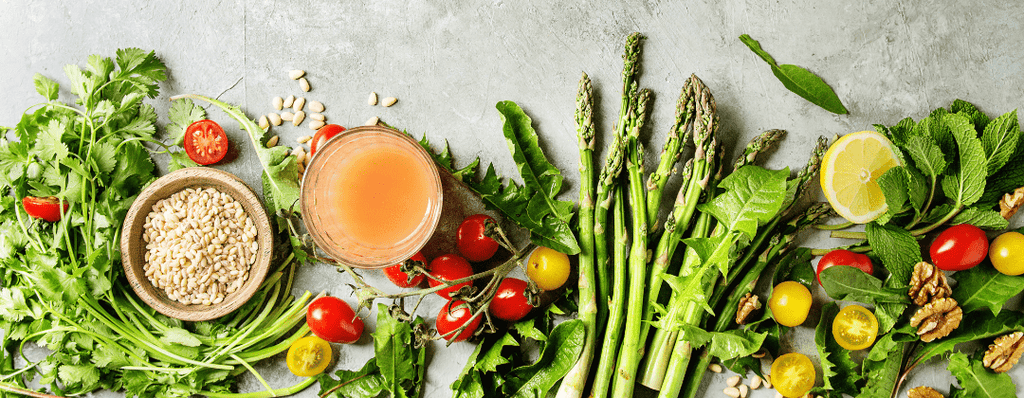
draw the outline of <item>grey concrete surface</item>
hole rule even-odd
[[[654,91],[653,111],[646,131],[652,160],[672,122],[672,107],[685,78],[695,72],[710,88],[718,101],[725,144],[733,154],[753,135],[770,128],[787,129],[789,135],[768,166],[800,168],[817,137],[871,129],[872,123],[893,124],[907,115],[918,119],[960,97],[993,116],[1019,107],[1024,81],[1021,76],[1024,4],[1011,1],[931,1],[871,0],[852,2],[800,0],[590,1],[248,1],[110,1],[0,0],[0,125],[15,125],[22,111],[40,101],[31,84],[34,72],[65,82],[61,68],[68,63],[83,64],[90,53],[111,56],[118,47],[154,49],[171,71],[155,104],[165,124],[169,96],[186,93],[210,95],[238,105],[252,117],[272,111],[271,97],[293,94],[324,102],[328,121],[348,126],[358,125],[373,116],[440,142],[446,138],[460,163],[480,157],[508,176],[515,170],[502,139],[500,119],[493,106],[500,100],[515,100],[531,115],[549,157],[566,175],[564,198],[574,198],[577,185],[573,113],[576,84],[582,70],[593,78],[599,98],[600,133],[607,138],[618,109],[620,58],[625,36],[634,30],[647,34],[640,82]],[[804,66],[830,83],[851,113],[834,116],[787,91],[762,62],[736,38],[748,32],[780,62]],[[474,346],[460,343],[432,348],[426,397],[449,396],[448,387]],[[326,265],[303,268],[295,290],[326,291],[347,297],[346,279]],[[915,372],[906,386],[931,385],[946,393],[952,380],[942,361],[935,361]],[[353,345],[340,347],[339,368],[358,369],[372,353],[372,342],[367,337]],[[253,152],[242,150],[238,159],[221,166],[255,185],[260,168]],[[278,357],[259,366],[274,386],[286,386],[297,382]],[[811,327],[800,327],[790,339],[795,350],[814,355]],[[400,99],[394,107],[367,106],[365,99],[370,91]],[[287,70],[306,69],[313,90],[303,95]],[[310,129],[288,126],[273,129],[288,145]],[[705,396],[720,396],[727,374],[710,376]],[[814,234],[803,241],[810,246],[827,247],[836,243]],[[243,377],[243,390],[260,390],[253,377]],[[236,125],[216,110],[210,116],[230,128]],[[241,131],[227,128],[234,143],[245,142]],[[422,313],[430,319],[442,303],[437,300]],[[1017,381],[1024,380],[1020,366],[1012,374]],[[383,284],[384,278],[372,274],[369,280]],[[763,388],[751,396],[771,397]],[[315,387],[299,395],[315,397]]]

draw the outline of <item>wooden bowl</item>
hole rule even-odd
[[[144,302],[162,314],[185,321],[200,321],[218,318],[235,310],[251,298],[262,283],[269,269],[273,250],[273,237],[268,214],[261,201],[251,188],[234,175],[217,169],[202,167],[194,167],[177,170],[158,179],[141,192],[130,208],[123,224],[120,247],[124,269],[131,287]],[[204,188],[211,187],[229,195],[242,206],[257,228],[256,240],[259,247],[255,263],[250,266],[249,276],[239,289],[225,296],[224,300],[217,304],[207,305],[187,305],[170,299],[163,290],[156,287],[146,277],[143,269],[146,244],[143,239],[144,224],[147,216],[156,202],[187,188]]]

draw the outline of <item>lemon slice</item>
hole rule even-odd
[[[828,201],[838,214],[851,222],[863,224],[876,219],[888,210],[884,195],[877,181],[889,169],[900,164],[893,149],[892,143],[884,136],[874,131],[862,131],[843,136],[830,147],[824,156],[820,176],[821,187]]]

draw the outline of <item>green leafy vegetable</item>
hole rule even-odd
[[[969,397],[976,398],[1009,398],[1016,397],[1016,387],[1009,375],[1005,373],[994,373],[985,368],[980,359],[969,359],[966,353],[958,352],[951,355],[947,368],[958,381],[962,389],[953,391],[952,397],[963,398]]]
[[[1018,331],[1024,330],[1024,314],[1011,311],[1003,311],[997,316],[985,311],[977,311],[964,315],[960,325],[970,325],[970,327],[962,327],[954,330],[948,337],[925,344],[922,349],[915,353],[913,363],[920,363],[953,350],[956,345],[971,341],[988,339]]]
[[[384,381],[380,373],[375,358],[371,358],[362,368],[356,371],[340,370],[335,373],[336,378],[327,373],[320,375],[317,379],[320,385],[320,391],[318,395],[325,398],[376,398],[384,392]]]
[[[783,84],[786,88],[812,103],[830,112],[838,114],[847,114],[847,110],[833,90],[820,77],[801,67],[789,64],[778,65],[772,56],[763,50],[758,42],[745,33],[739,39],[756,54],[771,66],[772,72]]]
[[[383,388],[390,392],[393,397],[421,397],[424,381],[423,376],[425,368],[425,347],[416,348],[413,330],[420,324],[424,323],[423,319],[418,317],[410,323],[400,321],[391,316],[389,309],[383,304],[378,304],[377,329],[373,332],[375,357],[383,380]]]
[[[856,301],[874,306],[884,303],[894,303],[909,304],[909,300],[906,289],[884,287],[881,280],[855,267],[839,266],[825,269],[820,274],[821,283],[827,294],[834,300]]]
[[[850,351],[842,347],[837,343],[832,335],[832,324],[834,319],[839,312],[839,306],[834,302],[829,302],[821,309],[821,317],[815,332],[815,341],[820,361],[824,383],[819,392],[826,394],[830,397],[841,398],[843,394],[856,395],[864,381],[856,371],[857,365],[850,356]],[[853,268],[851,267],[832,267],[836,268]]]
[[[862,364],[862,379],[867,382],[855,397],[860,398],[884,398],[891,397],[895,388],[905,353],[905,348],[907,344],[894,341],[891,333],[882,336],[877,340]]]
[[[984,126],[984,131],[981,137],[981,141],[987,158],[987,172],[986,176],[990,176],[1003,167],[1014,153],[1019,143],[1021,134],[1016,109],[999,117]],[[975,126],[982,127],[982,125],[975,121]]]
[[[582,350],[585,332],[582,322],[576,319],[558,324],[552,331],[536,362],[532,364],[513,369],[507,378],[507,383],[503,389],[507,397],[530,397],[534,398],[545,397],[549,391],[569,370],[576,362]]]
[[[875,252],[881,260],[886,269],[890,272],[890,277],[901,286],[906,286],[910,281],[913,266],[922,260],[920,246],[910,232],[900,227],[889,225],[880,225],[874,222],[867,224],[865,230],[868,241]]]
[[[969,119],[963,116],[953,114],[944,116],[943,122],[948,126],[956,141],[960,161],[956,162],[957,168],[947,177],[942,179],[942,188],[945,195],[952,200],[957,210],[964,206],[968,206],[976,202],[980,198],[984,191],[987,163],[981,141],[976,136],[976,132]]]
[[[1024,278],[1002,274],[993,268],[987,261],[980,265],[964,271],[959,271],[954,274],[957,284],[952,296],[959,304],[965,313],[987,308],[991,311],[993,315],[998,315],[1006,301],[1024,290]]]

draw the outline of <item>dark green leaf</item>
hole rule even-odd
[[[771,66],[773,73],[783,84],[786,88],[812,103],[819,106],[828,111],[838,114],[847,114],[847,110],[830,86],[819,77],[811,72],[799,66],[787,64],[780,65],[766,52],[761,48],[759,43],[748,35],[740,35],[740,40],[745,44],[756,54],[764,60]]]
[[[1016,111],[1015,110],[998,117],[986,126],[981,137],[981,141],[986,155],[988,159],[986,176],[991,176],[1006,164],[1009,159],[1015,152],[1020,139],[1020,129]]]
[[[576,319],[561,323],[554,328],[536,362],[532,364],[514,369],[507,377],[507,383],[504,387],[506,397],[527,397],[534,398],[545,397],[549,391],[575,364],[582,350],[585,332],[582,322]]]
[[[839,312],[839,306],[834,302],[829,302],[822,308],[820,320],[815,331],[815,339],[824,381],[823,391],[829,393],[854,395],[860,390],[859,385],[862,381],[856,370],[857,365],[852,359],[849,351],[839,345],[832,335],[832,324],[833,320]]]
[[[727,191],[715,197],[710,202],[697,205],[700,211],[712,214],[722,225],[726,231],[739,231],[751,239],[756,235],[758,226],[769,221],[776,216],[785,197],[786,189],[786,180],[790,174],[788,168],[775,171],[769,170],[753,165],[747,165],[731,173],[720,182],[719,187]]]
[[[952,297],[958,302],[965,313],[985,308],[989,309],[993,315],[998,315],[1006,301],[1024,290],[1024,278],[1005,275],[997,271],[987,262],[967,270],[956,272],[953,276],[958,283],[956,289],[954,289]]]
[[[881,280],[855,267],[845,266],[835,266],[823,270],[820,275],[821,283],[828,296],[835,300],[854,301],[874,306],[884,303],[910,303],[906,288],[885,288]]]
[[[960,114],[968,118],[976,128],[979,134],[986,128],[989,122],[989,118],[972,103],[958,99],[956,99],[950,106],[950,113]]]
[[[987,179],[984,193],[978,202],[979,207],[986,209],[991,209],[997,204],[1004,194],[1012,192],[1016,189],[1024,186],[1024,145],[1018,145],[1016,153],[1010,159],[1001,169]]]
[[[413,332],[410,324],[397,320],[390,315],[388,307],[383,304],[378,304],[378,312],[376,329],[373,333],[375,358],[384,382],[384,388],[394,394],[404,394],[410,384],[414,383],[418,372],[417,367],[425,365],[417,361],[417,354],[413,347]]]
[[[761,349],[762,345],[768,334],[755,332],[748,329],[736,329],[723,332],[712,332],[710,342],[708,346],[708,353],[713,356],[721,360],[725,360],[742,357],[746,357],[755,353]]]
[[[1018,331],[1024,331],[1024,314],[1007,310],[994,317],[989,311],[978,311],[965,314],[960,325],[970,325],[970,327],[963,327],[955,329],[949,336],[926,344],[916,352],[913,363],[921,363],[934,357],[952,351],[956,345],[966,342],[989,339]]]
[[[895,166],[886,171],[878,180],[879,185],[885,198],[887,206],[887,212],[876,221],[880,224],[886,224],[890,219],[904,210],[910,198],[910,179],[909,174],[903,166]]]
[[[866,381],[865,385],[855,397],[860,398],[888,398],[893,394],[901,369],[906,343],[894,342],[891,333],[884,335],[878,339],[870,351],[868,357],[864,359],[861,370],[862,379]]]
[[[960,115],[951,114],[944,117],[943,122],[948,126],[956,141],[959,156],[956,169],[949,175],[945,176],[942,180],[943,193],[953,202],[955,207],[968,206],[976,202],[984,192],[987,160],[981,142],[976,136],[976,132],[968,119]]]
[[[372,398],[380,396],[384,389],[384,381],[380,374],[375,358],[371,358],[361,369],[355,371],[339,370],[335,373],[336,378],[327,373],[322,374],[317,378],[320,385],[318,396],[328,398]]]
[[[934,177],[942,175],[947,167],[947,163],[942,150],[931,135],[915,135],[910,137],[906,145],[903,149],[908,153],[913,160],[916,167],[924,175],[930,177]]]
[[[1007,219],[1003,218],[998,211],[992,210],[983,210],[978,207],[969,207],[957,214],[949,223],[949,225],[970,224],[984,229],[995,230],[1002,230],[1008,228],[1008,223]]]
[[[1005,373],[995,373],[988,370],[983,364],[981,360],[968,358],[967,354],[960,352],[956,352],[950,358],[947,368],[958,381],[962,390],[954,393],[955,397],[988,398],[1016,398],[1016,387],[1009,375]]]
[[[874,223],[868,223],[865,230],[870,245],[892,277],[899,285],[904,286],[909,283],[913,266],[922,260],[920,246],[916,239],[907,230],[893,226],[885,226]]]

